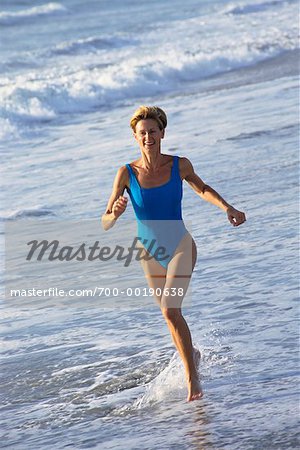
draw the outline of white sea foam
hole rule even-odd
[[[254,23],[251,15],[243,15],[243,22],[234,14],[216,14],[212,16],[203,16],[167,23],[164,32],[164,42],[162,42],[155,28],[142,38],[137,39],[131,35],[95,36],[62,42],[43,51],[39,57],[45,62],[41,68],[25,71],[17,76],[7,75],[0,80],[0,115],[5,121],[4,138],[10,132],[28,125],[60,118],[65,113],[78,113],[92,111],[97,108],[115,105],[144,97],[167,93],[181,89],[184,83],[198,81],[204,78],[235,69],[243,68],[298,47],[298,30],[296,24],[290,27],[297,10],[296,4],[280,5],[280,18],[276,9],[264,9],[262,4],[262,13],[257,15]],[[47,8],[51,11],[54,7],[48,4]],[[56,63],[54,57],[56,52]]]
[[[110,65],[105,68],[83,69],[70,73],[68,68],[54,69],[48,72],[47,77],[41,77],[40,73],[31,73],[19,77],[16,84],[0,88],[0,96],[2,100],[2,113],[10,121],[18,120],[22,122],[51,120],[64,113],[84,112],[99,107],[126,100],[140,97],[166,93],[178,88],[182,82],[195,81],[209,76],[245,66],[262,60],[269,56],[275,55],[285,49],[294,48],[288,37],[281,47],[279,43],[258,42],[254,44],[250,42],[245,42],[240,45],[217,49],[209,53],[200,50],[192,54],[183,50],[166,49],[159,54],[147,55],[142,58],[132,56],[115,65]]]
[[[38,205],[37,205],[30,208],[19,209],[14,211],[4,211],[1,213],[0,220],[5,221],[20,219],[31,218],[35,218],[47,216],[55,216],[55,212],[50,208],[46,206]]]
[[[0,116],[0,141],[3,141],[11,139],[19,136],[19,133],[17,125],[15,125],[7,118],[1,118]]]
[[[82,39],[72,41],[68,41],[60,43],[50,50],[49,55],[66,55],[91,53],[103,50],[126,47],[127,46],[137,45],[138,42],[137,39],[129,38],[118,36],[95,36]]]
[[[175,353],[171,359],[167,367],[153,380],[148,384],[147,384],[145,393],[138,398],[134,403],[133,407],[138,409],[150,405],[154,403],[163,401],[167,399],[171,396],[173,397],[177,393],[181,392],[186,389],[186,385],[184,377],[184,369],[178,353]]]
[[[82,364],[81,364],[69,367],[52,372],[52,376],[63,376],[66,374],[77,372],[81,372],[84,369],[96,368],[99,367],[100,363],[98,362],[94,362],[96,363]],[[98,386],[99,383],[107,380],[109,376],[104,376],[104,372],[101,372],[95,379],[95,381],[93,385]],[[91,385],[88,390],[92,389]]]
[[[230,4],[225,7],[223,11],[229,14],[243,15],[244,14],[250,14],[262,12],[275,7],[279,7],[282,6],[282,1],[278,0],[274,0],[272,1],[265,2],[259,3],[251,3],[244,5],[239,5],[237,6],[233,4]]]
[[[133,404],[131,408],[143,408],[158,402],[163,402],[169,398],[173,398],[178,395],[183,396],[187,391],[183,365],[178,352],[174,353],[174,354],[166,368],[155,377],[151,382],[146,385],[145,392],[138,397]],[[223,373],[231,371],[234,363],[234,359],[238,356],[230,354],[229,350],[218,345],[214,341],[214,348],[200,348],[198,344],[195,348],[199,350],[201,355],[201,360],[198,368],[198,373],[202,384],[203,384],[212,378],[212,373],[216,375],[218,367],[221,367]]]
[[[34,19],[40,16],[53,14],[57,14],[66,11],[66,9],[63,5],[59,3],[52,2],[44,5],[33,7],[29,9],[13,12],[0,12],[0,24],[5,25],[14,25],[29,19]]]

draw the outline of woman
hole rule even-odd
[[[130,123],[134,136],[140,147],[141,157],[119,169],[115,178],[112,192],[105,213],[102,217],[103,229],[108,230],[125,211],[128,199],[123,195],[126,188],[131,199],[138,223],[138,234],[145,257],[141,262],[149,285],[154,291],[176,347],[181,357],[185,367],[188,391],[188,401],[201,398],[203,394],[197,372],[200,354],[193,346],[189,328],[181,312],[181,305],[195,265],[197,254],[195,242],[184,226],[181,214],[182,180],[186,180],[195,192],[205,200],[219,207],[225,211],[232,226],[240,226],[246,219],[244,213],[237,210],[230,205],[213,189],[202,181],[194,171],[192,164],[187,158],[161,154],[161,141],[164,137],[167,121],[166,113],[158,107],[141,106],[132,117]],[[158,257],[158,248],[165,249],[164,253]],[[149,244],[155,242],[154,248]]]

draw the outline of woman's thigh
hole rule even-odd
[[[161,307],[166,308],[180,308],[183,300],[188,288],[197,257],[197,250],[196,245],[191,235],[188,232],[182,239],[168,265],[164,290],[164,294],[161,299]]]
[[[147,251],[140,243],[139,246],[142,250],[142,255],[141,263],[149,288],[154,289],[154,297],[160,305],[161,298],[161,294],[163,291],[165,285],[167,269],[157,262]],[[145,256],[145,258],[142,257]]]

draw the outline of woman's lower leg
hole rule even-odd
[[[197,370],[195,366],[194,357],[194,347],[193,349],[191,334],[188,326],[184,318],[181,313],[181,310],[176,308],[163,308],[162,311],[166,321],[175,345],[183,361],[184,366],[186,371],[187,379],[191,379],[197,377]]]

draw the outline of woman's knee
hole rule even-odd
[[[172,322],[170,323],[175,324],[180,317],[182,316],[180,308],[163,308],[165,307],[161,308],[161,309],[163,316],[167,322]]]

